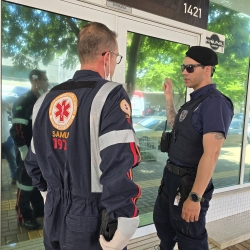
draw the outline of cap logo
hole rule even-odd
[[[68,92],[58,96],[51,102],[49,110],[49,117],[52,124],[55,129],[60,130],[65,130],[69,127],[70,127],[75,118],[77,112],[78,102],[76,95],[73,93]]]
[[[188,113],[188,110],[183,110],[180,115],[179,120],[179,122],[182,122],[186,117]]]

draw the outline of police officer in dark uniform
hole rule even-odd
[[[32,135],[32,113],[33,107],[38,98],[39,97],[48,90],[48,79],[45,71],[34,69],[29,73],[29,78],[31,85],[31,90],[21,96],[14,102],[12,110],[12,126],[10,130],[10,134],[14,141],[15,145],[17,149],[17,154],[16,158],[18,167],[17,174],[17,199],[16,208],[18,215],[18,221],[21,225],[27,229],[34,229],[40,226],[36,218],[44,215],[44,206],[43,199],[38,189],[32,186],[32,180],[27,174],[24,162],[26,156],[31,143]],[[31,202],[32,208],[31,208],[30,204]]]
[[[92,22],[81,28],[78,40],[78,51],[81,64],[81,70],[76,71],[72,79],[56,86],[38,99],[33,110],[33,139],[25,163],[28,173],[31,177],[35,186],[41,191],[45,199],[44,232],[44,244],[46,250],[59,249],[72,250],[103,250],[113,249],[120,250],[125,248],[138,226],[139,219],[136,201],[140,196],[140,188],[132,181],[132,169],[140,162],[140,154],[137,140],[132,125],[130,100],[122,85],[111,81],[115,68],[122,58],[119,54],[116,34],[100,23]]]
[[[177,241],[179,250],[208,250],[207,233],[205,227],[205,218],[214,189],[212,181],[212,177],[223,142],[226,137],[233,115],[233,105],[230,99],[221,93],[212,82],[212,78],[215,68],[218,63],[217,55],[214,51],[208,48],[200,46],[193,46],[186,53],[184,63],[181,67],[186,87],[195,89],[190,95],[191,99],[182,106],[177,113],[175,110],[172,93],[173,88],[171,80],[166,77],[163,87],[166,103],[167,122],[172,129],[170,139],[170,145],[168,149],[168,161],[163,173],[162,181],[157,198],[154,209],[153,217],[160,243],[159,249],[168,250],[173,250]]]

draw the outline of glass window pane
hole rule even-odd
[[[165,126],[166,120],[165,99],[162,88],[163,83],[166,77],[170,77],[174,85],[174,98],[177,111],[185,101],[186,90],[180,68],[189,46],[135,33],[128,32],[127,55],[127,61],[126,82],[129,83],[127,87],[131,98],[133,121],[135,131],[140,143],[142,161],[138,168],[134,168],[134,179],[142,189],[142,196],[137,202],[140,212],[140,226],[147,225],[153,223],[152,216],[153,209],[162,176],[163,170],[166,164],[167,154],[163,153],[159,150],[160,139]],[[166,130],[170,130],[169,125]],[[136,65],[133,63],[136,61]]]
[[[224,54],[218,53],[219,64],[216,68],[216,71],[213,78],[214,83],[216,83],[219,90],[233,101],[235,117],[234,116],[226,139],[223,146],[213,177],[215,188],[218,188],[235,185],[239,184],[241,155],[242,148],[246,100],[248,78],[249,62],[249,33],[250,17],[237,12],[220,5],[210,2],[208,30],[225,35],[226,38]],[[245,171],[249,171],[247,167]]]
[[[31,70],[37,68],[42,70],[46,70],[51,88],[56,85],[71,78],[80,65],[77,53],[76,44],[79,29],[88,22],[82,20],[20,5],[2,1],[2,93],[2,97],[11,104],[20,96],[30,90],[31,86],[28,78]],[[16,185],[11,185],[12,180],[10,176],[10,170],[8,165],[6,159],[2,159],[2,190],[1,229],[2,234],[1,245],[12,244],[16,242],[32,239],[30,232],[17,224],[17,216],[15,208],[17,197],[17,189]],[[37,231],[32,231],[37,235],[34,237],[42,237],[42,226]],[[9,126],[11,126],[11,114],[8,110],[8,118]],[[37,219],[42,224],[42,217]],[[8,129],[6,129],[7,137],[9,136]]]
[[[245,158],[245,166],[244,179],[244,183],[250,183],[250,118],[249,114],[250,116],[250,110],[249,112],[248,117],[248,121],[247,125],[248,123],[247,132],[247,144]]]

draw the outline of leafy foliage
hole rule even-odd
[[[15,70],[21,71],[37,67],[40,62],[46,65],[52,62],[55,58],[63,55],[65,59],[62,66],[68,69],[74,68],[78,62],[76,46],[77,37],[79,30],[87,22],[74,18],[15,4],[2,1],[2,56],[5,58],[12,58]],[[188,47],[184,44],[180,44],[134,33],[128,33],[127,58],[127,73],[126,80],[131,90],[137,89],[148,91],[161,91],[162,83],[166,77],[170,77],[174,84],[174,90],[176,95],[183,100],[186,91],[180,69],[186,51]],[[247,85],[249,65],[250,18],[247,16],[214,3],[210,3],[209,18],[208,29],[226,36],[226,44],[224,54],[217,53],[220,61],[213,79],[221,91],[232,99],[236,107],[244,108],[243,100],[245,100]]]
[[[54,58],[65,54],[65,59],[62,65],[66,68],[74,68],[78,62],[76,44],[79,28],[83,26],[87,22],[73,18],[23,6],[2,1],[2,56],[5,58],[12,58],[15,69],[19,71],[38,67],[38,63],[41,62],[45,65],[47,65],[54,60]]]
[[[225,94],[230,97],[236,107],[244,108],[242,102],[246,99],[249,64],[249,50],[250,38],[249,34],[250,28],[250,18],[233,10],[227,8],[216,4],[210,4],[208,29],[215,32],[225,35],[226,41],[224,54],[218,53],[219,64],[216,70],[216,72],[213,78],[217,84],[219,89]]]
[[[219,64],[216,68],[216,72],[214,75],[213,80],[221,91],[232,99],[236,107],[242,107],[242,101],[246,99],[246,92],[248,76],[249,54],[249,44],[250,18],[237,12],[222,6],[211,3],[210,8],[208,29],[217,33],[226,35],[226,45],[224,54],[218,53]],[[136,89],[147,91],[161,91],[162,83],[166,77],[170,77],[174,83],[175,93],[183,100],[185,93],[185,89],[180,69],[180,65],[183,63],[183,59],[188,48],[187,46],[155,38],[144,36],[139,51],[139,56],[136,71]],[[133,33],[128,33],[128,55],[133,35]],[[134,59],[127,56],[128,60],[127,64]]]

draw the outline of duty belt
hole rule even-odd
[[[190,168],[186,168],[180,167],[171,163],[168,161],[167,160],[167,164],[166,166],[168,170],[169,171],[177,175],[181,176],[189,174],[194,175],[196,175],[197,169]]]

